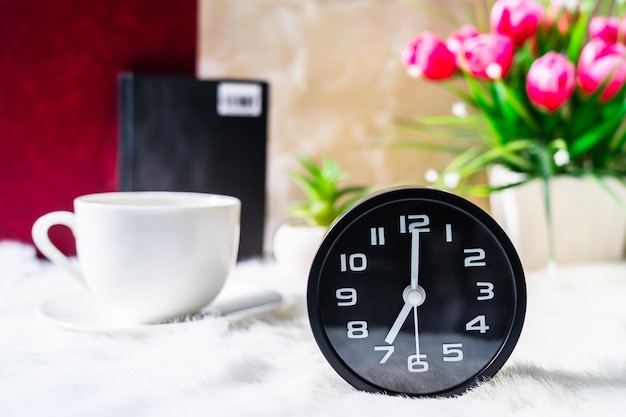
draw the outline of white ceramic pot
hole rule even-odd
[[[559,175],[550,181],[551,205],[551,215],[553,223],[555,260],[558,264],[609,261],[618,260],[624,257],[626,242],[626,213],[614,199],[593,180]],[[490,198],[491,213],[507,233],[515,246],[526,269],[534,269],[544,267],[549,263],[549,248],[548,229],[540,179],[527,184],[493,193]],[[490,184],[495,185],[509,184],[520,179],[520,174],[513,173],[501,167],[495,167],[490,173]],[[604,181],[626,204],[626,188],[616,180],[609,178]]]
[[[278,266],[283,271],[296,281],[303,282],[307,282],[310,267],[319,246],[326,232],[327,228],[319,226],[310,226],[298,221],[290,221],[280,225],[274,236],[273,243],[274,256]]]

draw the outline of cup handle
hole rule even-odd
[[[44,256],[54,263],[68,271],[77,278],[84,284],[84,279],[82,274],[78,268],[52,243],[49,237],[49,229],[55,225],[61,225],[69,228],[76,237],[75,228],[75,217],[74,213],[67,211],[57,211],[45,214],[36,220],[32,228],[32,237],[36,246]]]

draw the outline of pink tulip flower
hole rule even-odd
[[[430,80],[441,80],[449,78],[455,73],[456,67],[455,56],[446,46],[444,42],[431,32],[423,32],[408,43],[402,54],[402,61],[409,74],[413,77],[423,77]]]
[[[533,0],[498,0],[494,4],[491,10],[490,20],[492,30],[496,33],[508,36],[512,38],[516,46],[520,46],[528,39],[535,35],[539,23],[543,16],[543,7],[538,3]]]
[[[496,34],[482,34],[466,40],[459,51],[459,66],[475,77],[490,80],[500,79],[506,77],[511,67],[513,58],[514,48],[513,41],[508,37]]]
[[[607,101],[614,97],[617,92],[622,88],[626,79],[626,46],[618,43],[612,44],[607,43],[599,38],[595,38],[583,47],[579,59],[577,70],[577,82],[582,91],[588,94],[595,93],[601,86],[606,85],[600,96],[600,101]]]
[[[464,25],[458,30],[449,35],[446,41],[446,45],[450,51],[456,54],[459,52],[465,40],[478,36],[479,34],[478,30],[474,26],[470,24]]]
[[[526,88],[528,96],[534,105],[549,112],[553,112],[559,108],[570,98],[573,93],[575,84],[575,66],[563,55],[552,51],[547,53],[533,62],[527,74]]]
[[[615,17],[594,16],[589,23],[589,34],[591,39],[599,38],[608,43],[624,42],[626,39],[626,20],[619,21],[621,19]]]

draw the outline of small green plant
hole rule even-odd
[[[327,157],[323,157],[321,164],[310,157],[299,157],[299,162],[304,172],[288,171],[289,177],[302,188],[308,200],[294,203],[289,209],[290,215],[305,220],[307,224],[329,227],[336,218],[342,214],[357,200],[367,193],[367,188],[360,186],[340,186],[339,182],[348,178],[347,174],[341,170],[338,162]]]

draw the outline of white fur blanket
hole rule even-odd
[[[304,300],[304,284],[284,275],[269,261],[240,263],[228,281],[245,285],[252,282],[275,288],[284,294],[284,303],[274,311],[237,321],[222,318],[151,328],[144,333],[96,334],[60,329],[33,313],[37,304],[52,295],[79,287],[63,272],[36,257],[29,246],[6,242],[0,244],[0,417],[25,416],[165,416],[431,416],[623,416],[626,412],[626,262],[562,267],[552,276],[543,271],[527,273],[529,298],[526,323],[519,344],[509,361],[494,379],[459,397],[446,399],[412,399],[359,392],[343,381],[324,360],[310,333]]]

